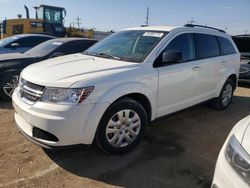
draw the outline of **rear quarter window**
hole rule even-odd
[[[235,54],[236,52],[234,47],[230,41],[231,40],[226,39],[228,38],[221,37],[217,37],[217,38],[219,42],[221,51],[221,55],[224,55]]]
[[[220,55],[220,49],[219,44],[215,36],[206,34],[195,34],[196,38],[198,51],[199,57],[201,59],[215,57]]]

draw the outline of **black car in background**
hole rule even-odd
[[[5,38],[0,40],[0,54],[13,53],[23,53],[36,46],[39,44],[51,39],[54,39],[55,37],[47,35],[41,34],[19,34],[21,35],[17,35]]]
[[[238,48],[238,49],[241,54],[241,64],[240,69],[239,82],[245,82],[250,83],[250,35],[237,35],[232,37],[235,43]]]
[[[37,46],[22,54],[20,53],[4,54],[0,55],[0,97],[5,100],[10,100],[13,92],[18,83],[20,72],[27,66],[31,64],[39,62],[47,59],[64,55],[76,53],[84,51],[98,41],[97,40],[78,38],[56,38],[58,39],[53,39],[45,42]]]

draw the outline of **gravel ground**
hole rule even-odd
[[[199,105],[171,115],[163,119],[153,123],[148,127],[143,141],[132,151],[127,154],[121,156],[104,154],[94,146],[85,146],[59,151],[47,151],[33,144],[24,138],[16,129],[13,116],[14,112],[11,103],[0,101],[0,187],[121,187],[143,187],[197,188],[209,188],[212,180],[214,168],[219,151],[232,127],[241,119],[250,114],[250,86],[244,85],[237,88],[232,104],[226,111],[216,111],[204,105]]]

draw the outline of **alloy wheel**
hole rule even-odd
[[[3,90],[6,95],[10,97],[11,97],[15,89],[18,85],[19,79],[19,75],[14,75],[12,79],[8,82],[7,81],[3,87]]]

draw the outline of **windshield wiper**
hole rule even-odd
[[[119,57],[108,54],[101,52],[102,53],[97,53],[98,57],[99,56],[115,59],[118,60],[122,59],[120,58]]]
[[[86,51],[84,52],[83,53],[83,54],[97,56],[101,57],[110,58],[118,60],[121,60],[121,58],[116,56],[111,55],[106,53],[100,52],[102,53],[90,52]]]

